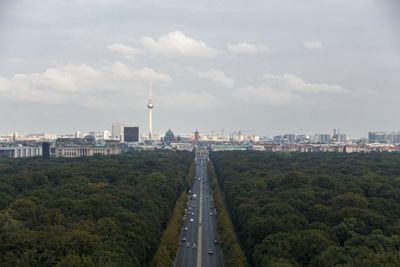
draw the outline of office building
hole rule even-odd
[[[378,131],[368,132],[368,138],[370,143],[390,143],[395,144],[400,143],[400,132],[386,132]]]
[[[117,140],[121,142],[139,142],[140,140],[140,130],[138,126],[131,126],[121,123],[117,122],[112,124],[111,140]]]
[[[111,139],[114,140],[123,141],[123,124],[122,124],[118,122],[114,122],[112,125],[112,129],[111,133],[112,135]]]
[[[292,144],[296,142],[296,135],[294,134],[285,134],[283,137],[283,142],[287,143]]]
[[[123,141],[126,142],[139,142],[139,127],[123,126]]]

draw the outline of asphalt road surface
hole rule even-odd
[[[193,182],[186,209],[184,220],[184,226],[181,233],[181,241],[175,263],[176,267],[212,267],[223,266],[223,256],[219,241],[216,223],[217,212],[214,208],[212,192],[208,178],[207,172],[208,154],[206,150],[199,149],[196,153],[196,176]],[[193,194],[197,194],[195,198]]]

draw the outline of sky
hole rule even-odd
[[[143,134],[147,132],[149,81],[153,84],[153,127],[155,133],[164,134],[170,127],[176,134],[185,135],[197,129],[202,133],[240,131],[248,135],[253,134],[270,136],[287,133],[305,134],[331,133],[335,127],[352,137],[362,137],[372,130],[399,131],[400,69],[400,2],[396,0],[258,0],[172,0],[168,1],[156,0],[0,0],[0,133],[72,133],[82,131],[111,129],[112,121],[141,126]]]

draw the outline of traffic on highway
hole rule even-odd
[[[176,267],[202,267],[223,266],[223,257],[222,250],[219,244],[219,240],[216,222],[217,212],[214,207],[212,191],[211,186],[208,180],[207,170],[208,158],[208,151],[205,149],[198,149],[196,152],[195,162],[196,166],[196,174],[191,188],[188,193],[188,199],[184,217],[184,225],[181,232],[181,242],[175,263]]]

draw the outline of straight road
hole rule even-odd
[[[196,176],[193,182],[184,220],[184,227],[181,234],[181,243],[179,248],[175,266],[180,267],[216,267],[223,266],[223,256],[219,241],[216,223],[217,212],[214,208],[212,192],[207,173],[208,154],[206,149],[197,149],[195,161],[196,165]]]

